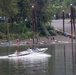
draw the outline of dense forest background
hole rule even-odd
[[[33,11],[31,10],[33,10],[32,6],[34,6],[35,19],[35,23],[36,27],[35,28],[35,32],[36,36],[34,37],[41,36],[45,36],[56,35],[54,29],[51,25],[51,20],[54,19],[61,19],[62,17],[62,12],[64,9],[65,13],[65,18],[69,18],[70,17],[69,13],[70,15],[70,4],[73,4],[73,6],[76,6],[76,0],[0,0],[0,39],[5,39],[9,40],[19,38],[23,39],[28,38],[32,38],[32,21],[33,17],[32,13]]]

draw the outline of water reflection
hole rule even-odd
[[[64,47],[63,46],[64,52],[64,71],[65,75],[66,75],[66,55],[65,44],[63,45]]]
[[[32,55],[23,57],[15,58],[17,57],[13,58],[9,58],[9,71],[10,69],[9,74],[10,75],[25,75],[23,74],[28,75],[48,75],[48,57],[50,57],[50,55],[44,54],[36,54]]]
[[[47,51],[48,54],[34,54],[29,56],[30,55],[18,57],[9,57],[8,59],[8,56],[2,56],[0,58],[0,74],[3,75],[37,75],[35,74],[40,75],[38,74],[43,75],[75,75],[76,73],[76,44],[73,45],[73,48],[71,43],[67,44],[59,44],[48,46],[49,49]],[[11,53],[16,49],[12,49],[12,52],[8,53],[10,54]],[[49,55],[47,55],[50,54],[52,55],[52,57]],[[2,54],[4,55],[4,53]]]
[[[71,44],[62,44],[64,45],[59,45],[61,46],[57,45],[55,46],[56,50],[55,48],[55,72],[56,70],[55,75],[72,75],[72,49]]]
[[[72,50],[72,65],[73,75],[76,75],[76,44],[73,44],[72,47],[73,47]]]
[[[75,54],[74,61],[75,59],[74,63],[75,61],[74,65],[75,69],[74,67],[74,75],[76,75],[76,43],[75,45]]]

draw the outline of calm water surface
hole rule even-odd
[[[0,75],[75,75],[76,73],[75,74],[76,67],[76,63],[75,59],[76,59],[75,45],[74,43],[73,48],[71,44],[55,44],[57,45],[42,46],[44,47],[48,47],[48,50],[43,54],[34,54],[18,57],[9,57],[6,55],[13,53],[17,48],[20,52],[22,49],[22,51],[26,49],[27,49],[27,48],[23,46],[21,47],[0,47]]]

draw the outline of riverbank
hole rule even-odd
[[[67,37],[59,35],[55,36],[51,36],[47,37],[41,37],[38,39],[38,43],[36,39],[35,40],[35,44],[33,44],[33,40],[31,39],[20,40],[18,43],[17,40],[12,40],[8,42],[5,40],[1,40],[0,42],[0,46],[31,46],[35,45],[33,46],[45,45],[58,44],[71,43],[71,39]],[[74,42],[75,44],[75,41]]]

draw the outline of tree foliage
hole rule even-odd
[[[64,9],[66,10],[65,12],[67,15],[70,11],[70,8],[69,7],[71,3],[74,5],[76,5],[76,1],[74,0],[0,0],[0,15],[1,17],[5,17],[5,20],[2,24],[0,21],[0,32],[5,33],[3,34],[8,33],[10,35],[14,34],[18,34],[25,37],[24,35],[28,35],[29,38],[32,34],[31,29],[32,31],[32,4],[35,8],[35,10],[36,24],[38,32],[42,34],[43,33],[45,34],[46,31],[48,34],[50,33],[47,32],[48,30],[45,24],[46,24],[52,20],[50,19],[53,19],[55,14],[56,15],[57,15],[58,18],[61,18],[62,14],[62,10]]]
[[[0,0],[0,9],[3,14],[3,16],[8,16],[12,14],[16,14],[18,12],[17,7],[17,0]]]

